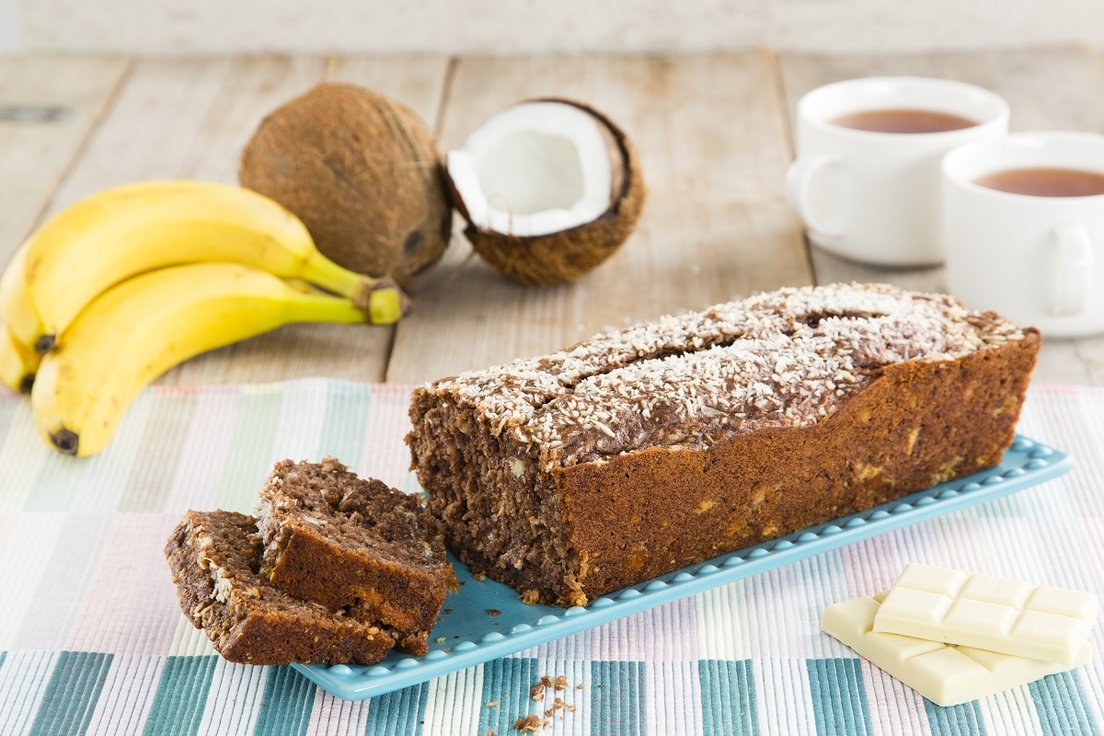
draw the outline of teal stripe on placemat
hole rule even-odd
[[[806,661],[810,685],[810,691],[817,732],[820,736],[840,734],[851,736],[863,736],[871,733],[870,719],[859,659],[854,658],[830,658],[826,659],[811,659]]]
[[[317,687],[290,666],[277,666],[269,668],[269,670],[253,733],[257,736],[303,736],[307,730]]]
[[[372,698],[369,704],[364,733],[371,736],[417,736],[421,734],[429,689],[426,684],[422,684],[405,688]]]
[[[985,736],[986,732],[978,701],[974,701],[950,707],[941,707],[924,697],[923,702],[926,712],[932,736]]]
[[[216,501],[217,508],[248,513],[255,507],[258,492],[272,469],[271,452],[285,392],[266,387],[254,391],[245,386],[242,392],[237,422]]]
[[[646,727],[643,717],[646,703],[645,688],[645,662],[596,661],[591,663],[592,682],[590,690],[591,732],[592,736],[638,736],[645,733]]]
[[[328,390],[324,420],[319,446],[319,459],[326,456],[333,456],[354,469],[358,465],[363,447],[371,403],[371,394],[369,386],[347,382],[330,381],[326,383]]]
[[[214,655],[198,656],[168,656],[161,675],[144,731],[149,736],[197,736],[219,656]]]
[[[756,694],[750,660],[729,661],[725,660],[698,660],[698,671],[701,690],[703,725],[703,736],[753,736],[759,734]]]
[[[87,730],[113,658],[112,654],[102,653],[64,651],[59,654],[55,667],[47,684],[28,736],[56,736],[61,733],[70,736],[81,736]]]
[[[1067,671],[1048,676],[1029,685],[1029,691],[1035,704],[1044,736],[1099,736],[1100,731],[1086,702],[1086,696],[1081,682],[1075,671]]]
[[[542,673],[538,671],[538,660],[534,658],[508,657],[486,662],[483,668],[483,688],[478,733],[483,734],[489,730],[499,734],[511,733],[517,719],[533,714],[543,717],[543,705],[532,700],[532,689],[539,681]]]

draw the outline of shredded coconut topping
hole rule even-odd
[[[706,447],[722,437],[767,426],[801,426],[815,423],[837,411],[840,401],[870,383],[884,366],[906,360],[948,360],[1025,336],[1018,327],[992,313],[971,312],[950,296],[907,292],[888,285],[837,284],[820,287],[788,288],[594,337],[566,350],[434,382],[423,389],[470,407],[494,436],[509,432],[522,443],[536,445],[544,467],[590,461],[647,446]]]

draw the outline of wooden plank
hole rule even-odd
[[[0,56],[0,202],[4,203],[0,216],[0,263],[5,263],[36,223],[62,177],[69,168],[126,74],[130,61],[121,57],[94,57]]]
[[[326,77],[328,81],[346,82],[363,86],[396,99],[412,109],[422,120],[430,130],[434,130],[441,111],[441,103],[446,91],[447,74],[451,61],[448,56],[436,55],[396,56],[347,56],[332,59]]]
[[[1104,385],[1104,352],[1098,347],[1095,369],[1091,359],[1091,351],[1086,350],[1087,345],[1086,340],[1072,340],[1044,339],[1044,345],[1039,357],[1033,378],[1037,383],[1057,384]],[[1098,339],[1098,345],[1104,345]]]
[[[1092,377],[1092,384],[1104,386],[1104,335],[1084,338],[1075,342],[1078,351]]]
[[[905,55],[814,55],[781,53],[778,58],[785,107],[792,122],[798,99],[806,92],[825,83],[856,77],[890,75],[915,75],[955,79],[976,84],[1001,94],[1011,105],[1011,130],[1104,130],[1104,100],[1099,93],[1104,87],[1104,66],[1101,55],[1089,48],[1022,49],[972,53]],[[1035,378],[1042,383],[1071,383],[1104,385],[1104,356],[1097,340],[1051,340],[1046,341]],[[849,262],[812,246],[810,254],[817,283],[848,280],[883,281],[914,289],[940,291],[946,290],[942,268],[881,269]]]
[[[637,231],[611,259],[573,285],[539,288],[517,286],[470,256],[470,246],[458,235],[443,263],[426,277],[416,290],[417,312],[399,326],[387,378],[393,382],[416,382],[555,350],[601,331],[783,285],[811,282],[800,236],[782,200],[781,182],[788,155],[779,103],[773,92],[770,67],[761,53],[686,57],[532,57],[460,58],[455,73],[440,135],[444,148],[456,146],[482,121],[515,101],[538,96],[565,96],[589,102],[622,126],[639,151],[650,196]]]
[[[235,183],[238,153],[263,116],[281,102],[304,91],[323,77],[327,65],[324,57],[256,57],[165,58],[155,57],[139,59],[112,107],[60,189],[51,211],[56,210],[92,193],[108,187],[137,180],[164,178],[191,178]]]
[[[264,115],[331,75],[371,85],[434,117],[448,62],[446,58],[330,60],[324,57],[259,56],[224,58],[149,58],[140,60],[85,152],[61,188],[54,209],[111,185],[135,180],[161,178],[190,178],[236,183],[239,153]],[[200,356],[173,369],[160,380],[172,384],[255,382],[319,375],[370,381],[382,381],[394,329],[390,327],[320,325],[291,326]]]

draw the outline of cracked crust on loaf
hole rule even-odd
[[[1011,439],[1042,338],[1035,329],[1018,327],[994,313],[970,311],[950,296],[909,292],[886,285],[835,284],[821,287],[787,288],[591,338],[563,351],[433,382],[414,390],[410,411],[413,429],[406,439],[429,508],[445,522],[447,544],[473,571],[514,586],[525,600],[572,605],[679,568],[847,514],[998,464]]]

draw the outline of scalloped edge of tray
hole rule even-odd
[[[522,604],[513,589],[490,580],[474,580],[465,566],[453,560],[462,590],[447,600],[443,614],[430,637],[430,653],[419,658],[394,652],[377,665],[292,665],[296,670],[327,691],[343,699],[358,700],[397,690],[569,635],[657,606],[912,524],[1001,497],[1062,475],[1074,465],[1068,454],[1018,435],[998,466],[906,496],[901,499],[714,558],[595,599],[585,607],[562,608]]]

